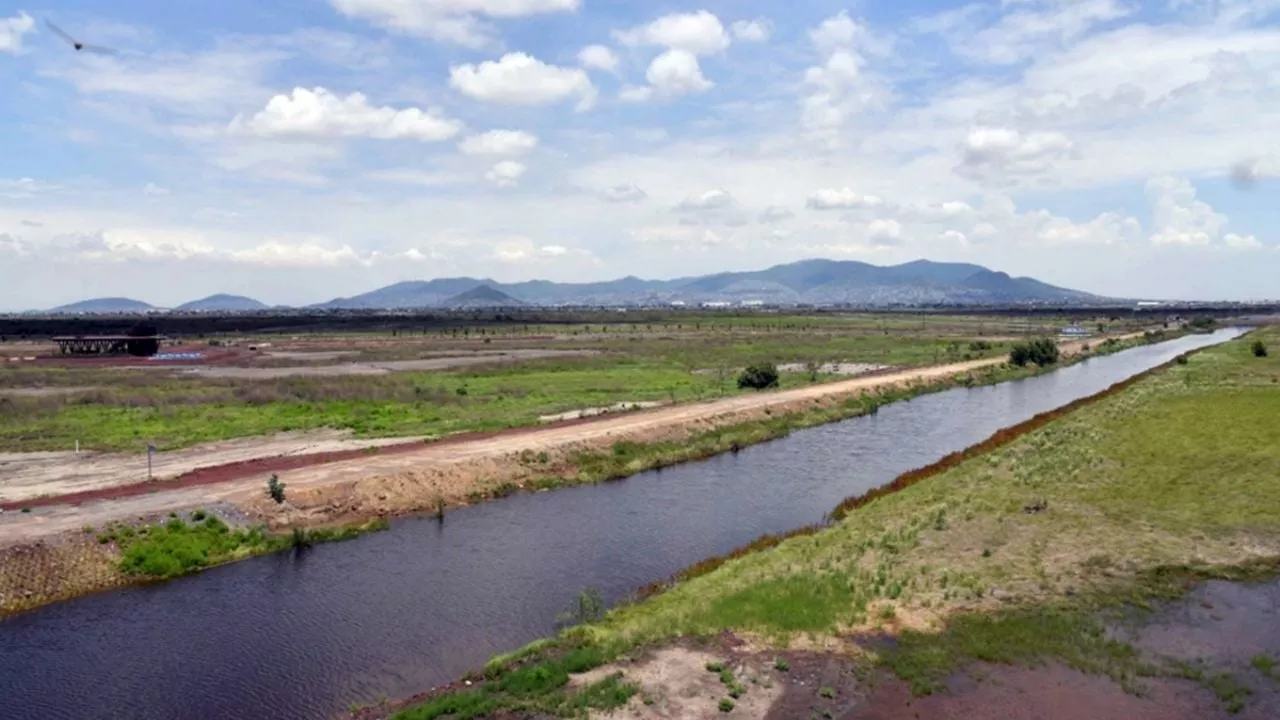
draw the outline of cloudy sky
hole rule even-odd
[[[244,293],[272,303],[311,303],[399,281],[466,274],[497,279],[597,280],[628,275],[672,277],[820,257],[890,264],[921,258],[967,261],[1080,289],[1127,296],[1252,299],[1280,296],[1280,0],[866,0],[855,2],[544,0],[207,0],[173,3],[71,0],[51,9],[37,5],[0,12],[0,310],[46,307],[91,296],[126,295],[164,306],[218,292]],[[77,39],[116,53],[76,52],[45,23],[48,19]]]

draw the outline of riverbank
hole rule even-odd
[[[433,718],[472,701],[525,718],[549,692],[569,703],[584,681],[570,679],[540,691],[514,689],[508,678],[527,675],[571,649],[593,648],[612,660],[586,676],[635,686],[624,717],[704,717],[727,701],[734,717],[803,717],[815,712],[870,719],[933,708],[931,716],[984,717],[1017,707],[1039,707],[1064,688],[1081,716],[1050,709],[1051,717],[1274,717],[1273,667],[1280,658],[1280,639],[1244,596],[1267,597],[1271,587],[1233,584],[1274,578],[1280,548],[1280,360],[1251,353],[1255,338],[1276,347],[1280,333],[1270,329],[1195,354],[1065,413],[1027,423],[1017,432],[898,483],[898,491],[851,502],[835,526],[733,557],[702,574],[691,572],[654,597],[615,609],[605,617],[491,662],[484,678],[417,699],[396,718]],[[723,665],[682,685],[674,681],[709,663]],[[393,709],[370,709],[359,717],[389,717]],[[1200,644],[1168,641],[1194,632]],[[1220,600],[1236,592],[1234,606]]]
[[[165,521],[166,514],[202,508],[242,528],[264,525],[268,531],[289,533],[292,529],[362,524],[372,519],[414,513],[431,513],[514,493],[619,478],[649,469],[714,455],[782,436],[793,430],[873,412],[885,403],[961,385],[973,386],[1033,375],[1048,369],[1010,367],[996,361],[976,361],[773,393],[739,397],[707,405],[668,409],[577,426],[527,433],[521,443],[490,441],[424,449],[417,455],[404,455],[393,465],[378,465],[378,458],[280,474],[288,488],[287,502],[281,506],[267,499],[261,478],[246,484],[196,489],[201,494],[154,493],[125,502],[55,508],[35,514],[27,528],[46,533],[40,541],[19,543],[0,552],[0,613],[24,610],[66,598],[137,582],[138,578],[118,570],[124,554],[116,542],[99,542],[103,527],[141,516]],[[1066,360],[1078,359],[1081,342],[1063,346]],[[267,546],[253,545],[233,558],[271,551]],[[1135,345],[1146,341],[1139,336],[1127,339]]]

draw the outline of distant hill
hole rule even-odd
[[[486,284],[478,286],[454,296],[444,301],[442,305],[449,308],[512,307],[526,304],[513,297]]]
[[[240,312],[262,310],[268,309],[267,305],[249,297],[224,294],[216,294],[211,296],[179,305],[175,310],[189,312]]]
[[[100,298],[81,301],[54,308],[51,312],[60,313],[93,313],[97,314],[112,313],[138,313],[156,309],[151,304],[127,298],[114,297],[112,298]]]
[[[1088,293],[1054,286],[1031,278],[1012,276],[977,265],[919,260],[895,266],[877,266],[862,262],[816,259],[776,266],[761,271],[731,272],[671,280],[645,280],[634,277],[596,283],[558,283],[541,280],[507,284],[467,277],[403,282],[349,298],[339,298],[317,306],[326,308],[377,309],[519,305],[618,305],[682,301],[688,303],[754,301],[775,304],[851,304],[873,306],[943,304],[970,305],[1039,302],[1081,303],[1103,299]]]

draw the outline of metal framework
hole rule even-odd
[[[156,335],[135,337],[124,335],[114,335],[110,336],[68,336],[54,337],[53,341],[58,344],[60,355],[115,355],[128,354],[129,343],[140,341],[155,341],[158,347],[160,336]]]

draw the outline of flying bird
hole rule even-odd
[[[99,46],[84,43],[74,38],[60,28],[51,21],[45,20],[50,30],[73,46],[76,51],[81,51],[103,55],[112,55],[116,54],[114,50]]]

